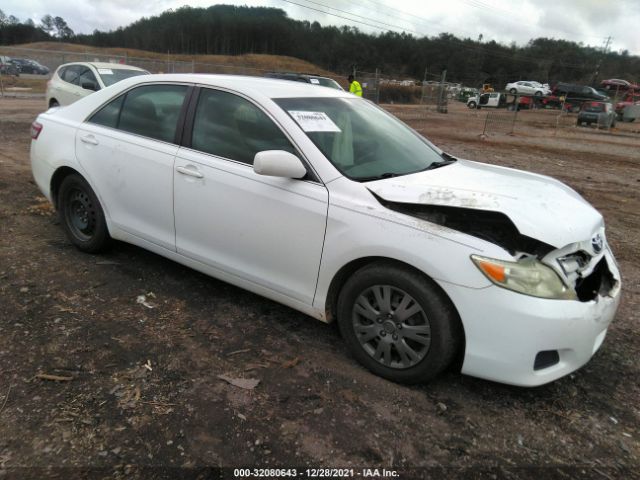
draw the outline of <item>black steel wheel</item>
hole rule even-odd
[[[64,178],[59,188],[57,204],[61,223],[70,241],[81,250],[90,253],[96,253],[105,249],[111,242],[102,208],[94,192],[84,178],[74,173]]]
[[[381,261],[366,266],[354,273],[344,286],[339,296],[337,309],[339,326],[346,343],[357,360],[374,373],[396,382],[407,383],[424,382],[436,376],[450,364],[461,343],[462,330],[457,312],[442,290],[432,281],[418,272],[389,262]]]

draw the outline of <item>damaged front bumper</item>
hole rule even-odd
[[[476,289],[440,282],[442,287],[450,297],[458,310],[465,330],[466,344],[462,373],[490,380],[521,386],[537,386],[553,381],[583,366],[600,347],[619,305],[621,288],[619,270],[608,247],[596,263],[600,266],[603,286],[596,289],[589,300],[559,300],[539,298],[516,293],[496,286]]]

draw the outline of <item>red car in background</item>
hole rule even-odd
[[[623,79],[610,79],[601,81],[600,87],[605,90],[613,92],[624,92],[632,90],[640,91],[640,85],[635,84]]]

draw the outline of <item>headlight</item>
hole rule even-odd
[[[501,287],[524,294],[542,298],[557,299],[568,299],[573,300],[577,299],[575,292],[564,284],[556,272],[534,258],[527,258],[517,262],[509,262],[480,256],[472,255],[471,259],[484,275],[494,284]]]

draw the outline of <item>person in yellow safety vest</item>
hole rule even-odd
[[[362,88],[359,82],[355,80],[353,75],[349,75],[348,77],[348,81],[350,86],[349,91],[353,94],[357,96],[362,97],[363,91],[362,93]]]

